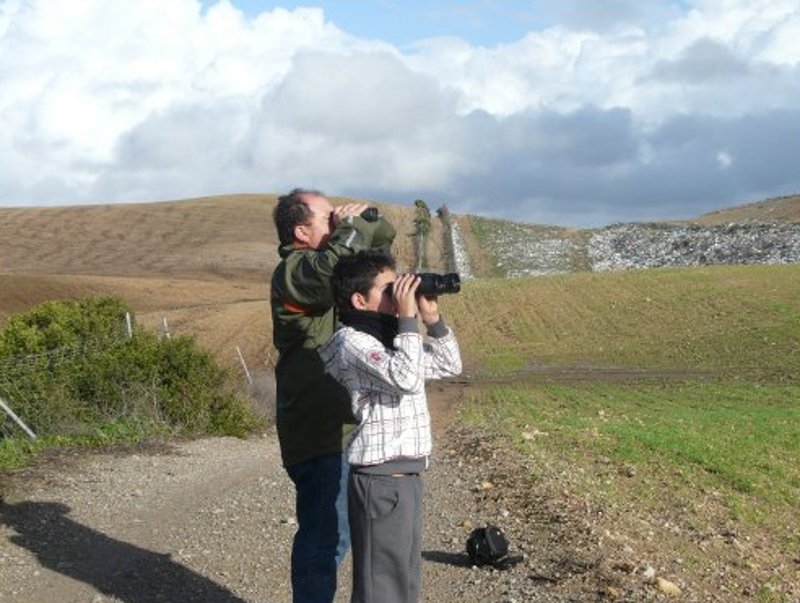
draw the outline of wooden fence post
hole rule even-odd
[[[240,347],[236,345],[236,351],[245,373],[249,386],[253,386],[253,381],[249,371],[242,353]]]

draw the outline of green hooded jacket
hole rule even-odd
[[[342,453],[343,424],[353,422],[348,394],[334,379],[325,373],[323,364],[317,353],[317,348],[329,340],[337,326],[331,282],[332,271],[339,258],[369,248],[390,248],[396,233],[391,224],[382,218],[375,222],[368,222],[357,215],[342,221],[320,249],[295,249],[292,244],[279,247],[281,261],[274,271],[271,282],[271,308],[273,327],[273,343],[279,355],[275,369],[276,383],[276,422],[283,464],[289,466],[318,456]]]

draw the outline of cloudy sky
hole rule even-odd
[[[407,205],[421,197],[433,208],[446,203],[451,211],[567,226],[600,226],[612,223],[690,217],[725,206],[800,192],[800,2],[794,0],[345,0],[322,2],[235,0],[0,0],[0,206],[75,204],[178,199],[231,192],[283,192],[295,186],[317,187],[332,195],[348,195]]]

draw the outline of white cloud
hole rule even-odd
[[[333,55],[327,52],[299,53],[295,59],[292,70],[274,91],[265,98],[263,119],[292,125],[299,132],[308,132],[342,141],[351,141],[355,144],[390,139],[395,136],[405,137],[415,130],[434,127],[451,112],[433,79],[410,71],[393,56],[382,53],[353,53],[347,56]]]
[[[694,0],[684,13],[672,2],[647,3],[616,0],[602,12],[587,10],[586,0],[543,4],[560,22],[548,28],[532,31],[515,43],[479,48],[456,38],[430,39],[403,50],[379,41],[354,38],[329,21],[322,9],[273,10],[251,18],[224,0],[202,12],[198,0],[88,0],[65,2],[0,0],[0,204],[97,202],[178,198],[227,191],[279,192],[296,185],[316,186],[335,194],[355,194],[406,202],[419,197],[446,200],[454,211],[471,210],[537,221],[586,223],[705,212],[717,205],[798,190],[800,178],[781,158],[798,156],[791,125],[800,122],[795,93],[800,85],[800,7],[795,0]],[[696,212],[669,202],[696,203]]]
[[[529,34],[519,42],[490,49],[469,47],[463,42],[445,40],[430,42],[406,60],[414,67],[434,75],[460,92],[462,112],[479,109],[501,115],[545,108],[565,112],[590,104],[602,107],[626,106],[633,110],[639,123],[658,124],[676,113],[700,111],[716,114],[736,114],[788,105],[788,95],[796,84],[800,47],[800,6],[793,1],[747,2],[703,1],[698,8],[668,23],[646,30],[635,24],[621,23],[613,32],[600,33],[591,30],[556,27]],[[765,94],[752,93],[764,89]]]

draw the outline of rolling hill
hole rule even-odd
[[[254,362],[270,361],[271,347],[268,298],[268,278],[277,262],[278,239],[271,219],[276,195],[232,195],[162,203],[33,208],[0,209],[0,325],[10,315],[51,299],[73,299],[91,295],[117,295],[129,301],[140,323],[159,329],[165,320],[173,333],[194,333],[224,361],[233,362],[236,345]],[[401,264],[413,264],[413,208],[370,203],[378,206],[399,231],[394,246]],[[441,225],[435,221],[430,252],[433,266],[442,266]],[[333,197],[334,204],[353,200]]]
[[[790,195],[736,206],[722,209],[699,216],[691,221],[701,224],[709,225],[725,223],[750,223],[775,221],[780,222],[800,222],[800,195]]]
[[[194,333],[226,363],[235,363],[235,348],[240,346],[248,361],[259,365],[272,362],[271,332],[268,303],[268,279],[277,261],[277,239],[271,215],[276,195],[242,194],[170,202],[40,208],[0,208],[0,325],[13,313],[23,311],[46,300],[112,294],[128,300],[142,324],[159,329],[165,320],[172,333]],[[473,216],[455,216],[474,276],[507,274],[497,268],[505,248],[512,249],[509,243],[488,242],[481,234],[488,222],[499,224],[514,243],[553,240],[585,241],[591,232],[487,220]],[[800,221],[800,195],[723,210],[697,218],[697,223],[712,224],[738,219],[747,222]],[[414,207],[368,202],[377,205],[398,230],[394,248],[401,266],[413,266]],[[442,222],[434,219],[429,259],[432,270],[445,269]],[[586,258],[572,253],[562,273],[586,269]],[[554,262],[552,250],[544,249],[545,257]],[[334,204],[353,200],[333,197]]]
[[[740,601],[759,591],[764,601],[796,600],[798,531],[794,527],[798,498],[797,379],[800,374],[800,265],[709,265],[647,270],[591,271],[590,242],[595,235],[616,232],[617,226],[595,232],[456,216],[473,275],[487,277],[529,270],[533,260],[558,273],[535,278],[479,278],[466,281],[461,293],[443,302],[448,321],[456,328],[467,368],[461,381],[431,387],[431,403],[440,417],[463,407],[460,444],[442,446],[447,456],[434,467],[453,467],[443,489],[483,501],[476,516],[497,516],[517,544],[545,567],[573,573],[589,598],[619,598],[618,585],[636,583],[650,597],[661,597],[641,581],[646,566],[675,579],[694,600]],[[165,317],[172,333],[193,333],[224,362],[236,368],[238,345],[259,382],[251,393],[267,392],[272,353],[267,280],[277,260],[277,242],[271,218],[273,195],[238,195],[155,204],[0,210],[0,328],[8,316],[46,300],[112,294],[126,298],[144,325],[157,329]],[[725,210],[697,219],[706,225],[621,225],[631,249],[640,255],[647,242],[629,234],[700,228],[702,233],[725,234],[732,218],[778,237],[770,224],[797,225],[800,196]],[[404,267],[412,265],[413,208],[377,204],[397,228],[396,251]],[[434,219],[430,261],[434,270],[444,267],[444,228]],[[615,587],[600,591],[591,577],[596,575]],[[536,249],[534,260],[521,254],[519,244]],[[475,477],[465,479],[462,467],[476,465]],[[203,470],[201,492],[207,494],[207,472]],[[258,525],[264,526],[263,509],[258,508]],[[625,564],[606,564],[619,556]]]

